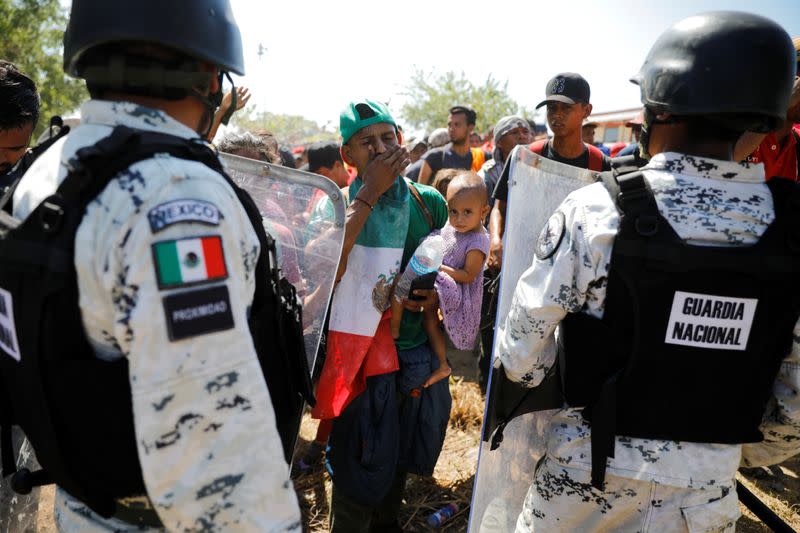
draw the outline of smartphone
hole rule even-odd
[[[409,300],[417,301],[424,300],[426,297],[414,294],[414,291],[418,289],[425,290],[429,290],[434,288],[436,278],[438,273],[437,270],[418,277],[412,280],[409,290]]]

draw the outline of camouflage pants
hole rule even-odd
[[[522,511],[517,520],[516,532],[588,532],[735,533],[735,523],[740,515],[734,481],[704,489],[689,489],[661,484],[653,481],[637,480],[606,475],[606,486],[604,492],[591,487],[589,471],[563,467],[546,456],[537,468],[534,480],[525,499]]]
[[[165,532],[163,529],[140,527],[113,518],[105,519],[95,513],[84,504],[77,500],[61,489],[57,488],[55,492],[55,510],[54,514],[57,530],[61,533],[139,533],[145,532],[154,533]]]

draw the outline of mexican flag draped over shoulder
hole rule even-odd
[[[399,272],[409,221],[408,187],[402,177],[398,177],[390,189],[381,196],[360,232],[347,260],[346,272],[336,288],[333,296],[327,341],[327,353],[316,394],[317,403],[312,412],[313,418],[328,419],[339,416],[348,403],[366,389],[366,377],[397,371],[399,367],[396,349],[389,325],[389,298],[394,278]],[[358,178],[349,186],[348,199],[354,199],[364,182]]]

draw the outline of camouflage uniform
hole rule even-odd
[[[83,326],[98,359],[128,358],[138,453],[149,498],[167,531],[300,531],[299,511],[275,423],[275,416],[248,327],[246,314],[254,293],[254,268],[260,245],[240,202],[222,177],[204,164],[161,155],[135,164],[115,177],[87,208],[76,235],[75,256]],[[26,174],[14,196],[14,215],[24,219],[66,176],[65,162],[80,148],[92,145],[110,134],[114,126],[123,125],[142,130],[159,131],[186,138],[196,138],[198,134],[162,112],[129,103],[91,100],[81,108],[82,125],[44,154]],[[220,240],[227,278],[221,281],[201,281],[188,288],[181,284],[159,289],[155,261],[151,248],[154,243],[209,235]],[[234,325],[218,331],[204,331],[170,342],[162,299],[167,296],[227,286]],[[57,490],[55,515],[59,530],[72,532],[142,531],[137,527],[115,520],[104,520],[64,491]],[[210,205],[217,217],[163,219],[157,228],[148,223],[148,214],[169,202],[182,200]]]
[[[537,470],[516,529],[523,531],[732,531],[739,514],[733,480],[739,465],[754,466],[780,462],[800,451],[800,398],[794,391],[800,390],[800,329],[797,325],[792,350],[784,360],[773,390],[774,397],[761,427],[765,440],[757,444],[731,445],[638,439],[617,436],[614,457],[608,460],[605,492],[590,486],[591,461],[589,424],[584,421],[579,409],[562,409],[552,418],[547,435],[547,453]],[[509,378],[533,387],[540,383],[555,359],[556,349],[552,333],[568,312],[583,312],[599,318],[603,315],[608,268],[614,239],[619,226],[619,213],[603,185],[599,183],[575,191],[558,207],[566,219],[564,236],[553,256],[543,261],[537,258],[520,279],[508,317],[499,332],[498,355]],[[689,244],[713,246],[741,246],[754,244],[774,218],[771,195],[765,183],[763,167],[664,152],[655,156],[643,170],[661,212],[679,236]]]

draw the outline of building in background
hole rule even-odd
[[[586,121],[597,124],[594,138],[596,143],[602,143],[608,146],[618,142],[629,143],[633,141],[631,128],[625,124],[635,118],[641,111],[641,107],[598,113],[593,113]]]

